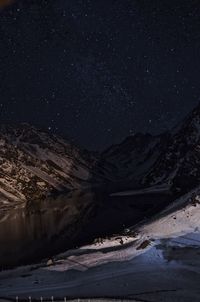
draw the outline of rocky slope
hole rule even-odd
[[[155,164],[151,170],[147,174],[143,181],[146,184],[150,184],[167,183],[171,184],[172,189],[176,192],[185,193],[189,191],[195,187],[200,184],[200,105],[199,105],[189,114],[181,124],[177,127],[172,130],[171,135],[168,141],[167,146],[163,152],[161,152]]]
[[[1,126],[0,131],[0,196],[1,206],[6,207],[12,202],[24,202],[44,197],[55,192],[57,193],[77,189],[82,189],[90,186],[103,185],[114,185],[118,189],[138,187],[146,187],[165,184],[169,186],[171,190],[179,194],[186,193],[199,184],[200,180],[200,104],[193,111],[181,124],[169,133],[165,133],[157,136],[153,136],[149,134],[138,134],[127,138],[120,144],[112,146],[101,154],[97,154],[80,149],[55,136],[48,134],[26,124],[23,124],[17,127],[9,126]]]
[[[121,144],[111,147],[102,154],[103,161],[112,164],[115,168],[116,181],[123,183],[127,182],[129,186],[146,187],[164,184],[168,185],[172,191],[180,194],[185,193],[197,186],[200,182],[200,104],[185,119],[178,127],[174,128],[170,133],[166,133],[159,136],[154,136],[147,134],[137,134],[124,140]]]
[[[113,165],[113,177],[116,183],[122,183],[122,187],[126,184],[141,185],[140,182],[143,176],[147,174],[153,168],[157,161],[161,153],[164,152],[169,137],[169,133],[165,133],[161,135],[155,136],[148,134],[137,133],[136,135],[127,137],[121,144],[111,146],[111,147],[102,153],[101,161],[100,165],[104,166]]]
[[[8,126],[2,126],[0,130],[0,197],[1,203],[4,207],[9,206],[10,202],[23,202],[44,197],[55,192],[61,192],[89,186],[94,182],[94,176],[97,183],[102,177],[94,174],[94,169],[97,159],[94,155],[85,151],[81,151],[76,147],[55,136],[50,135],[25,124],[16,127]]]

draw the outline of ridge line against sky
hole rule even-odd
[[[199,48],[200,44],[199,30],[200,22],[200,6],[197,0],[187,1],[183,0],[167,1],[120,0],[116,1],[98,0],[71,1],[67,0],[33,0],[25,1],[19,0],[0,12],[0,89],[1,93],[0,112],[2,122],[26,122],[46,129],[65,138],[69,138],[77,144],[90,149],[102,149],[114,143],[118,143],[124,138],[137,132],[149,132],[155,134],[165,131],[177,123],[200,101],[200,89],[198,81],[200,74]],[[5,0],[0,2],[0,6],[7,4]]]

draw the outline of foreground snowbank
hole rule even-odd
[[[188,233],[200,233],[200,190],[199,188],[189,193],[177,200],[163,211],[159,216],[154,219],[154,221],[148,223],[142,226],[138,230],[138,232],[143,235],[148,237],[152,237],[155,239],[163,238],[176,237],[181,236]]]
[[[184,236],[187,234],[199,234],[200,238],[200,201],[199,188],[193,192],[184,196],[176,201],[162,212],[155,218],[151,221],[140,226],[133,228],[130,236],[120,236],[107,239],[103,239],[99,242],[86,246],[82,247],[72,255],[67,254],[63,254],[63,259],[57,261],[54,265],[47,268],[48,270],[59,271],[65,271],[73,269],[84,271],[92,267],[98,266],[106,263],[120,261],[128,261],[141,254],[146,252],[159,242],[157,240]]]
[[[175,202],[151,221],[142,225],[132,228],[130,235],[120,236],[102,240],[76,250],[66,252],[55,259],[54,265],[32,268],[19,268],[13,271],[0,273],[1,282],[0,287],[1,296],[15,297],[16,295],[23,298],[30,296],[37,298],[54,296],[55,297],[100,297],[104,296],[111,297],[127,297],[141,301],[171,301],[176,302],[199,301],[200,292],[199,288],[200,278],[200,259],[199,255],[200,245],[200,207],[199,188],[191,193],[186,195]]]

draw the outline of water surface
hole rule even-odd
[[[150,194],[136,196],[110,197],[106,192],[90,191],[76,191],[67,195],[51,198],[41,201],[35,201],[23,208],[15,209],[0,213],[0,265],[2,269],[12,266],[25,264],[39,261],[44,258],[48,258],[69,248],[73,248],[80,245],[91,242],[95,237],[110,235],[114,233],[118,233],[127,227],[131,226],[153,214],[169,203],[170,199],[169,195]]]

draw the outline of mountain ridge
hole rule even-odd
[[[83,150],[57,136],[38,129],[26,123],[23,123],[17,126],[9,125],[0,125],[0,199],[1,207],[6,207],[11,205],[12,201],[19,203],[24,203],[31,200],[44,198],[52,194],[62,192],[68,192],[72,190],[98,186],[106,186],[110,188],[123,188],[146,187],[163,184],[169,184],[172,192],[179,194],[185,193],[192,189],[200,183],[200,105],[198,105],[179,125],[170,132],[166,132],[159,135],[155,135],[138,133],[133,136],[129,136],[119,144],[113,145],[101,153]]]
[[[34,199],[43,198],[50,194],[73,190],[89,186],[92,181],[93,176],[91,172],[94,165],[97,159],[90,153],[85,150],[81,150],[71,144],[66,142],[62,139],[44,132],[26,124],[23,124],[17,127],[9,126],[4,125],[0,127],[0,143],[1,147],[0,152],[0,188],[1,202],[4,206],[9,205],[12,199],[17,202],[23,202]]]

